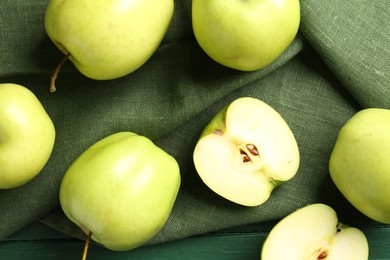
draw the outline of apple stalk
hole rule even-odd
[[[85,242],[84,251],[83,250],[82,260],[86,260],[89,246],[92,234],[92,233],[93,232],[89,231],[87,238]]]
[[[55,81],[56,81],[58,74],[60,70],[64,64],[69,58],[70,57],[70,53],[69,53],[64,56],[64,57],[60,62],[53,73],[51,77],[50,86],[50,92],[52,93],[56,91]]]

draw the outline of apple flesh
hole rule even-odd
[[[249,97],[240,97],[222,110],[211,120],[202,133],[194,149],[193,159],[197,172],[205,184],[215,192],[225,198],[238,204],[249,206],[256,206],[262,204],[269,198],[271,193],[276,186],[292,178],[297,172],[299,165],[299,152],[297,143],[292,132],[280,114],[267,104],[258,99]]]
[[[54,124],[39,100],[30,90],[23,86],[11,83],[4,83],[0,85],[0,189],[6,189],[15,188],[25,184],[39,174],[48,161],[53,149],[55,140],[55,129]]]
[[[134,71],[143,65],[155,51],[161,42],[167,30],[173,15],[174,0],[151,0],[147,1],[131,0],[51,0],[47,7],[45,17],[45,28],[48,35],[55,45],[66,54],[70,54],[69,58],[81,73],[90,78],[100,80],[107,80],[122,77]]]
[[[60,186],[60,203],[64,212],[68,218],[76,224],[87,234],[92,233],[92,239],[109,249],[116,251],[124,251],[138,247],[153,237],[163,227],[169,216],[177,196],[180,184],[180,176],[179,167],[175,159],[147,138],[130,132],[121,132],[110,135],[94,144],[80,155],[67,170]]]
[[[362,260],[367,260],[369,253],[368,242],[363,232],[357,228],[346,226],[339,222],[336,212],[332,208],[325,204],[317,203],[299,209],[288,215],[275,225],[267,237],[262,247],[261,256],[261,260],[301,259],[316,260],[320,259],[333,260],[338,259],[343,260],[347,259]]]
[[[329,169],[332,180],[340,191],[353,206],[367,216],[379,222],[390,224],[390,116],[390,110],[378,108],[368,108],[357,112],[340,130],[334,147],[330,157],[329,165]]]
[[[299,0],[192,0],[192,18],[194,35],[201,48],[215,61],[225,66],[235,69],[245,71],[251,71],[260,69],[265,67],[271,63],[291,44],[297,33],[300,21],[300,7]]]

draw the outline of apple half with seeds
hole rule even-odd
[[[298,145],[291,130],[281,115],[270,106],[261,100],[250,97],[242,97],[237,99],[220,111],[203,130],[194,150],[193,159],[196,170],[204,183],[212,190],[221,196],[235,203],[246,206],[257,206],[267,201],[275,187],[282,183],[291,179],[297,172],[300,159]]]
[[[348,259],[361,260],[367,260],[369,253],[368,242],[365,235],[360,229],[344,225],[339,222],[335,210],[326,204],[318,203],[303,207],[288,215],[275,225],[264,242],[261,253],[261,260],[268,260],[293,259],[301,260],[305,259],[310,260],[317,260],[321,259],[330,260],[344,260]]]

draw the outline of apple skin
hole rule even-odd
[[[173,15],[174,0],[55,0],[51,0],[48,5],[45,16],[45,28],[49,37],[60,50],[66,54],[70,53],[70,59],[81,73],[90,78],[100,80],[114,79],[127,75],[142,66],[153,54],[161,42],[168,28]]]
[[[54,124],[39,100],[30,90],[23,86],[11,83],[4,83],[0,85],[0,189],[5,189],[16,188],[28,182],[38,175],[49,159],[53,149],[55,141],[55,129]]]
[[[329,170],[332,180],[340,191],[353,206],[370,218],[383,223],[390,224],[390,116],[390,110],[378,108],[367,108],[356,113],[340,130],[329,160]]]
[[[309,259],[316,260],[320,259],[333,260],[343,260],[347,259],[362,260],[368,260],[369,248],[367,239],[365,235],[360,229],[344,225],[339,222],[337,215],[333,208],[325,204],[319,203],[314,203],[298,209],[281,219],[271,230],[263,244],[260,259],[265,260],[296,259]]]
[[[194,35],[201,48],[215,61],[225,66],[242,71],[254,71],[265,67],[271,63],[290,45],[297,33],[300,21],[300,7],[299,0],[193,0],[192,5],[192,18]]]
[[[97,142],[87,149],[74,161],[65,174],[60,187],[60,204],[67,217],[76,224],[86,233],[92,232],[92,239],[109,249],[116,251],[125,251],[138,247],[153,237],[163,227],[169,216],[177,196],[180,185],[180,174],[179,167],[175,159],[147,138],[131,132],[120,132],[111,135]]]
[[[203,182],[213,191],[223,197],[235,203],[245,206],[258,206],[268,200],[274,188],[294,177],[299,167],[300,157],[298,145],[291,130],[279,113],[266,103],[258,99],[250,97],[240,97],[232,102],[218,113],[203,130],[193,152],[193,159],[196,170]],[[252,155],[248,145],[254,145],[259,153],[258,155]],[[246,157],[245,161],[243,157],[244,153]]]

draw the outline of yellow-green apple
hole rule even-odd
[[[200,46],[212,59],[221,64],[234,69],[245,71],[251,71],[260,69],[265,67],[271,63],[291,44],[297,33],[300,22],[300,7],[299,0],[193,0],[192,5],[192,15],[193,29],[196,39]]]
[[[352,205],[367,216],[377,221],[390,224],[390,116],[390,110],[379,108],[367,108],[358,112],[351,118],[345,124],[340,130],[329,160],[329,169],[331,177],[335,184],[341,192]]]
[[[194,150],[193,159],[197,172],[206,185],[219,195],[238,204],[249,206],[256,206],[262,204],[269,198],[271,193],[276,186],[292,178],[297,172],[300,159],[298,145],[291,130],[281,115],[270,106],[261,100],[250,97],[242,97],[237,99],[220,111],[203,130]]]
[[[368,241],[365,235],[360,229],[344,225],[339,221],[336,213],[333,208],[325,204],[318,203],[303,207],[286,216],[273,227],[262,246],[261,255],[261,260],[299,259],[317,260],[321,259],[332,260],[343,260],[347,259],[362,260],[367,260],[369,253]]]
[[[177,196],[180,184],[180,173],[178,164],[174,158],[156,145],[149,138],[130,132],[119,132],[108,136],[97,142],[84,151],[72,164],[66,172],[60,186],[60,204],[67,217],[81,228],[87,234],[92,233],[92,239],[109,249],[117,251],[129,250],[141,245],[153,237],[165,224],[170,214]]]
[[[143,65],[152,55],[158,47],[166,33],[173,15],[174,5],[174,0],[55,0],[51,0],[48,5],[45,16],[45,27],[48,35],[57,47],[63,52],[70,55],[69,58],[81,73],[92,79],[104,80],[122,77],[134,71]]]
[[[55,128],[53,123],[42,104],[32,91],[25,87],[17,84],[9,83],[0,84],[0,189],[6,189],[18,187],[26,183],[39,174],[49,159],[53,149],[55,140]]]

